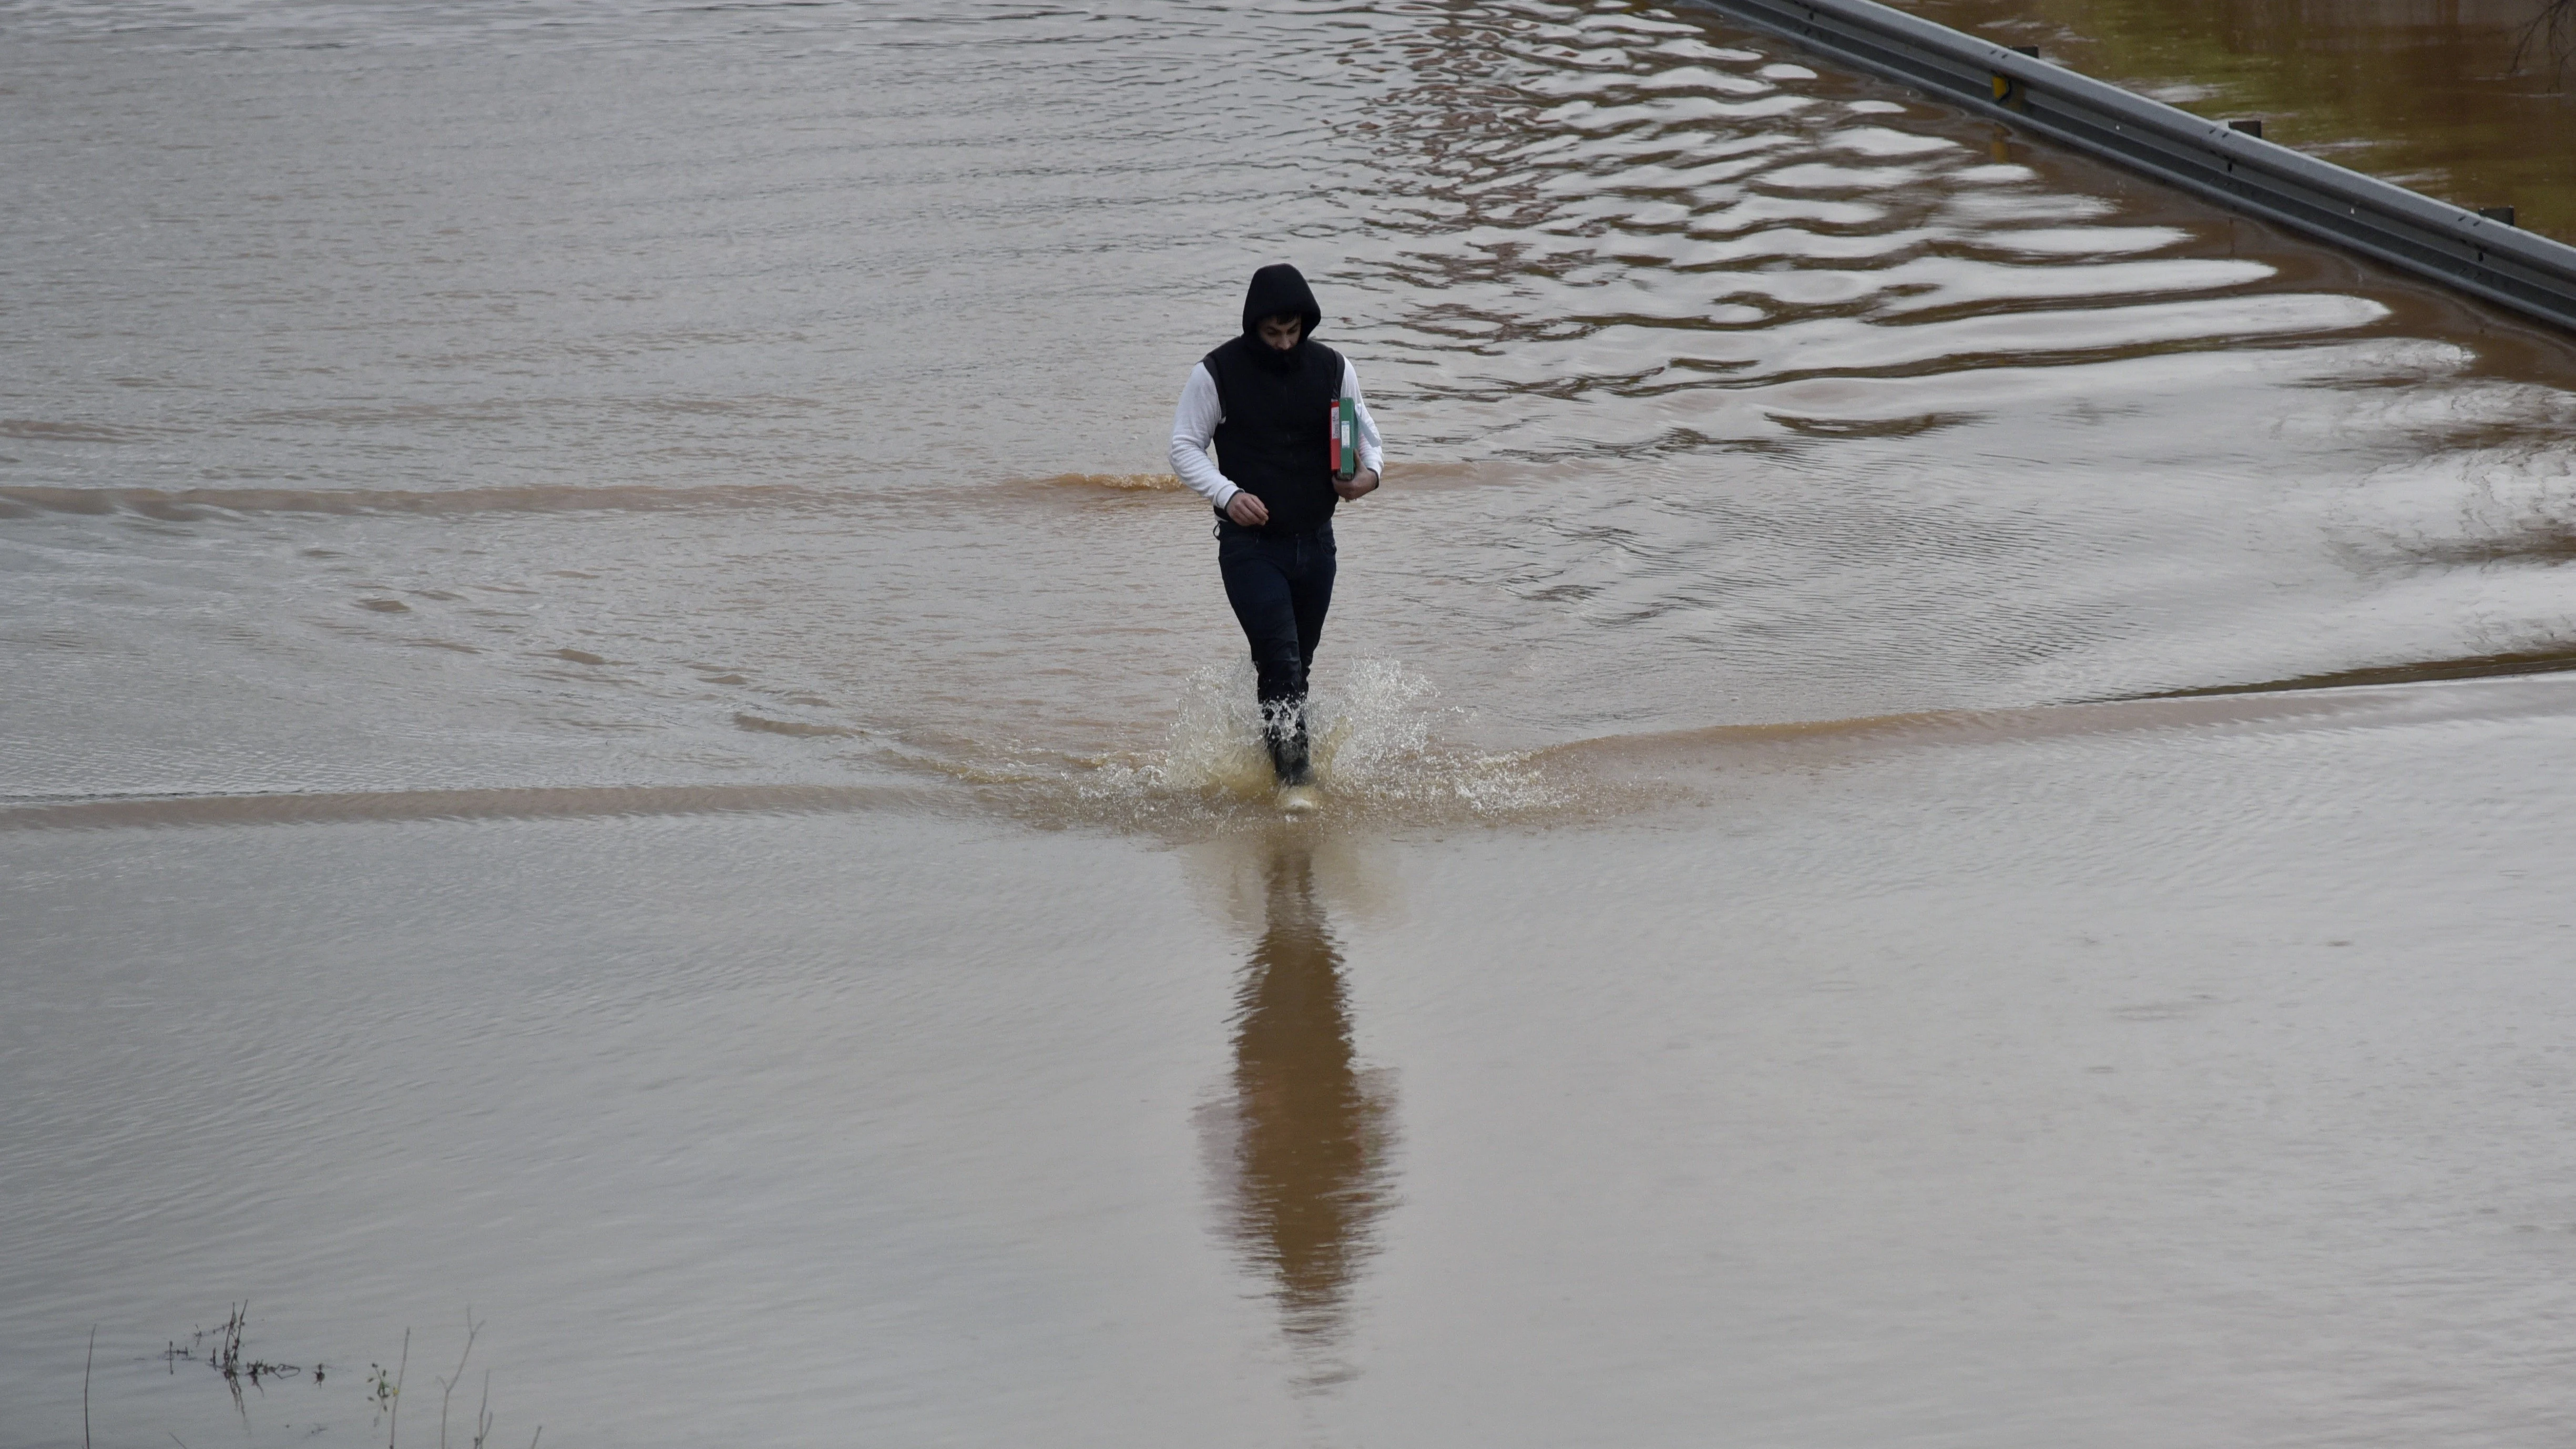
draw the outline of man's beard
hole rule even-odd
[[[1289,375],[1295,373],[1302,361],[1302,351],[1305,340],[1301,337],[1297,345],[1286,349],[1280,349],[1263,342],[1259,348],[1261,365],[1278,375]]]

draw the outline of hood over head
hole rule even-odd
[[[1305,279],[1293,264],[1279,263],[1261,267],[1251,279],[1243,312],[1243,332],[1256,335],[1259,323],[1267,317],[1298,314],[1305,322],[1300,345],[1317,330],[1321,319],[1320,309]]]

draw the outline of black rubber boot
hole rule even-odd
[[[1310,757],[1304,700],[1295,698],[1264,705],[1265,739],[1279,784],[1283,787],[1304,786],[1312,783],[1313,775]]]

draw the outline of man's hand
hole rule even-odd
[[[1336,493],[1344,501],[1356,500],[1379,487],[1380,475],[1375,469],[1362,469],[1349,480],[1336,480],[1334,484]]]
[[[1238,491],[1227,503],[1225,511],[1228,518],[1243,527],[1256,528],[1266,524],[1269,517],[1266,507],[1260,499],[1247,491]]]

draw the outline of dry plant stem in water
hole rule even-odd
[[[481,1326],[473,1317],[470,1306],[466,1309],[467,1337],[457,1368],[452,1375],[438,1380],[442,1386],[440,1448],[447,1449],[449,1412],[454,1388],[462,1380]],[[402,1382],[407,1366],[410,1331],[406,1328],[403,1348],[390,1394],[383,1397],[389,1406],[388,1421],[388,1449],[395,1449],[398,1433],[398,1416]],[[480,1398],[474,1421],[474,1431],[466,1449],[487,1449],[494,1422],[489,1406],[489,1370],[483,1376]],[[540,1423],[532,1434],[529,1449],[536,1449],[544,1428]]]
[[[469,1449],[484,1449],[492,1427],[492,1417],[488,1407],[490,1370],[486,1370],[482,1381],[480,1401],[476,1421],[476,1430]]]
[[[301,1366],[267,1360],[246,1354],[247,1301],[228,1305],[228,1316],[212,1334],[201,1328],[194,1331],[189,1345],[184,1349],[173,1340],[166,1346],[163,1359],[174,1366],[179,1361],[195,1362],[202,1345],[206,1364],[223,1379],[239,1411],[246,1415],[242,1387],[245,1379],[256,1389],[264,1379],[288,1378],[307,1372]],[[324,1381],[326,1367],[318,1361],[310,1370],[315,1383]]]
[[[479,1327],[472,1316],[469,1303],[466,1309],[467,1336],[457,1369],[452,1375],[442,1380],[442,1397],[440,1439],[440,1449],[447,1449],[447,1429],[449,1406],[453,1390],[465,1370]],[[479,1448],[482,1436],[478,1434],[474,1442]],[[488,1375],[486,1400],[488,1404]]]
[[[388,1415],[388,1449],[394,1449],[398,1426],[399,1403],[403,1378],[407,1371],[408,1345],[411,1331],[406,1328]]]
[[[246,1379],[256,1386],[262,1378],[301,1374],[302,1368],[245,1356],[248,1300],[231,1306],[227,1317],[216,1331],[196,1330],[190,1346],[183,1348],[173,1340],[163,1357],[172,1363],[196,1360],[202,1344],[204,1361],[228,1382],[237,1408],[242,1408],[241,1382]],[[395,1371],[389,1374],[377,1363],[368,1379],[371,1399],[385,1416],[387,1449],[398,1449],[400,1401],[407,1376],[411,1330],[406,1327]],[[453,1394],[467,1370],[482,1325],[473,1317],[470,1306],[466,1310],[467,1334],[455,1371],[438,1380],[442,1390],[440,1414],[440,1449],[447,1449]],[[486,1369],[465,1449],[489,1449],[495,1419],[490,1407],[490,1370]],[[89,1449],[92,1433],[90,1403],[97,1330],[92,1326],[85,1355],[82,1393],[83,1449]],[[535,1449],[544,1428],[540,1424],[530,1438],[530,1449]],[[312,1371],[315,1382],[322,1382],[323,1366],[316,1362]]]

